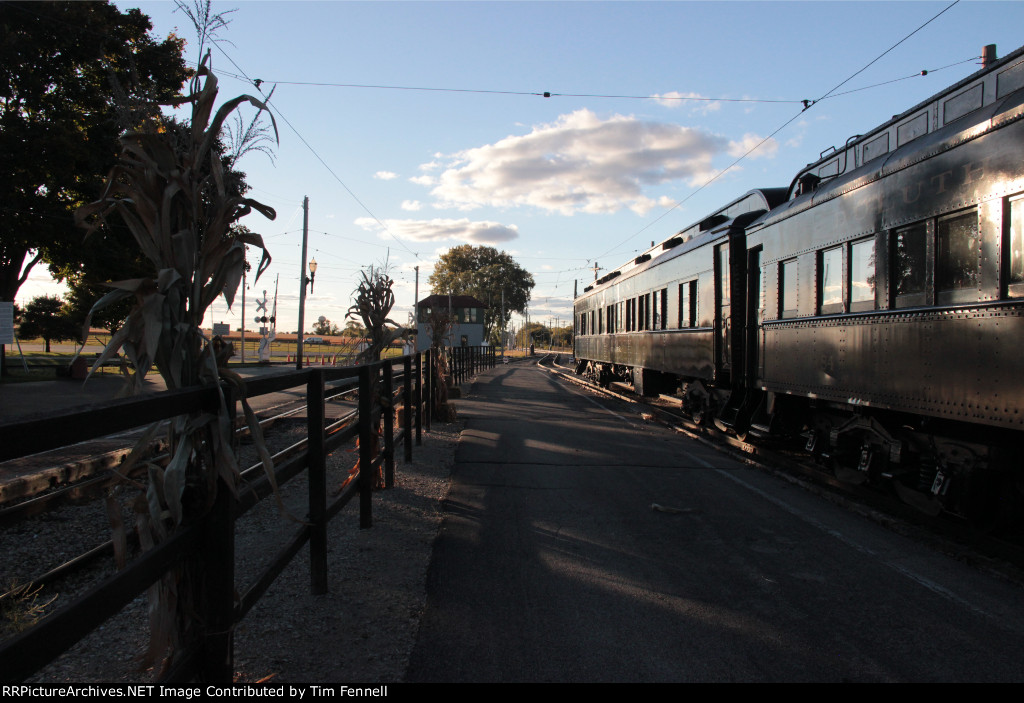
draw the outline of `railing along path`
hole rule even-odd
[[[315,595],[328,592],[327,525],[357,494],[361,528],[372,527],[372,483],[382,466],[385,488],[395,485],[394,452],[396,442],[403,442],[405,461],[411,461],[413,441],[421,444],[423,424],[430,430],[430,399],[436,385],[430,351],[356,367],[315,367],[282,375],[246,380],[246,399],[301,386],[306,387],[307,439],[305,451],[284,450],[275,461],[273,483],[259,465],[244,470],[234,491],[221,484],[213,508],[206,514],[177,528],[169,538],[140,555],[122,570],[97,584],[87,593],[0,646],[0,680],[6,683],[26,680],[125,607],[171,569],[190,559],[202,575],[193,601],[202,605],[194,623],[199,633],[161,680],[231,683],[233,675],[233,631],[300,549],[309,542],[311,590]],[[139,398],[117,400],[78,409],[0,423],[0,462],[199,411],[215,412],[219,401],[216,387],[200,387]],[[308,516],[266,567],[236,598],[234,563],[234,522],[258,503],[305,469],[308,477]],[[359,440],[359,474],[329,503],[325,467],[328,455],[357,436]],[[495,366],[494,348],[458,348],[450,351],[453,370],[458,368],[457,383],[465,380],[477,370]],[[358,388],[358,410],[329,424],[325,420],[325,400]],[[404,411],[402,427],[395,433],[393,417],[398,384]],[[229,409],[235,408],[238,398],[224,385]],[[372,455],[380,427],[380,452]]]

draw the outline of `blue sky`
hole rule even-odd
[[[828,147],[841,144],[976,70],[982,45],[996,43],[1000,57],[1024,43],[1024,2],[960,2],[841,87],[836,93],[906,79],[822,100],[804,112],[799,100],[820,98],[941,11],[949,2],[295,2],[267,0],[212,4],[215,13],[236,9],[212,54],[223,100],[256,90],[248,79],[261,79],[264,93],[273,85],[280,137],[273,162],[257,153],[241,161],[254,197],[278,209],[275,222],[252,215],[245,224],[263,235],[275,262],[248,296],[272,289],[279,274],[279,331],[296,329],[303,196],[310,197],[309,249],[319,264],[314,293],[307,301],[307,327],[321,314],[342,324],[362,267],[387,261],[397,282],[394,319],[404,323],[413,303],[414,266],[420,266],[420,297],[430,294],[427,278],[438,254],[463,243],[486,244],[510,252],[536,279],[530,319],[569,323],[574,281],[592,281],[594,260],[606,271],[754,187],[788,186],[796,171]],[[120,8],[139,7],[152,18],[157,36],[174,32],[188,40],[188,59],[196,61],[197,39],[188,19],[171,1],[118,0]],[[206,320],[240,325],[241,311],[217,302]],[[44,272],[37,272],[19,293],[19,304],[49,288]],[[791,123],[710,185],[699,187],[794,117]],[[245,314],[250,330],[256,307],[249,302]]]

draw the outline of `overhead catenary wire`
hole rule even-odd
[[[420,259],[419,254],[408,247],[403,240],[389,230],[382,220],[360,199],[327,163],[280,110],[276,105],[268,102],[267,107],[280,117],[321,164],[364,211],[390,236],[415,258]],[[234,67],[250,82],[263,98],[268,98],[261,88],[262,80],[249,78],[245,72],[220,45],[219,41],[212,42]]]
[[[806,101],[802,110],[773,131],[723,169],[717,172],[688,195],[628,237],[601,254],[597,255],[594,259],[600,259],[612,253],[624,244],[635,238],[682,205],[725,174],[781,131],[787,127],[809,109],[821,101],[830,97],[841,87],[913,36],[961,1],[954,0],[950,4],[856,71],[836,85],[816,100]]]
[[[294,86],[433,92],[554,98],[574,98],[687,102],[759,103],[764,104],[796,104],[805,105],[814,101],[806,99],[784,98],[738,98],[703,96],[692,92],[687,94],[648,94],[586,93],[463,88],[352,83],[317,81],[299,81],[258,79],[254,81],[247,76],[222,72],[222,74],[254,85],[263,83]],[[976,60],[978,56],[933,69],[923,69],[919,72],[821,98],[819,100],[870,89],[909,79],[923,77],[951,67]]]

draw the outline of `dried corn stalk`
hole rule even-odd
[[[401,333],[396,322],[387,317],[395,303],[393,283],[385,268],[371,266],[361,272],[362,280],[356,291],[356,301],[347,312],[346,318],[360,318],[366,330],[369,344],[366,350],[360,354],[359,362],[374,362],[380,360],[380,355]]]
[[[131,296],[136,302],[128,318],[93,365],[93,371],[122,348],[135,369],[126,386],[129,393],[140,391],[146,375],[154,365],[170,390],[208,384],[216,387],[222,398],[218,412],[196,412],[171,420],[167,432],[172,455],[167,467],[146,463],[149,479],[145,495],[137,501],[137,529],[143,546],[160,543],[184,522],[197,519],[206,513],[216,497],[218,477],[233,490],[239,473],[232,445],[232,416],[223,398],[222,380],[240,387],[240,377],[221,368],[230,352],[219,351],[202,335],[201,324],[208,306],[221,294],[231,306],[243,274],[246,244],[263,250],[256,277],[264,271],[271,260],[258,233],[232,233],[232,225],[254,209],[270,219],[276,216],[273,209],[227,188],[218,139],[226,119],[245,101],[264,111],[266,104],[250,96],[236,97],[214,112],[218,81],[209,68],[207,54],[190,84],[189,92],[175,103],[192,105],[191,123],[185,132],[167,131],[162,123],[152,120],[122,138],[121,162],[109,173],[101,199],[79,209],[75,219],[91,232],[111,213],[117,213],[128,226],[142,251],[153,264],[156,276],[111,283],[114,290],[96,303],[92,312]],[[170,573],[151,592],[151,642],[146,661],[169,663],[188,636],[196,616],[185,583],[194,576],[192,565]],[[126,475],[135,464],[146,461],[144,449],[159,430],[155,425],[146,433],[121,469]],[[272,465],[250,407],[241,402],[266,470],[272,475]]]

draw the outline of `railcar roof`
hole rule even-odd
[[[1005,92],[1001,83],[997,89],[990,92],[994,96],[975,108],[968,109],[963,115],[1001,100],[1024,84],[1024,45],[970,75],[947,87],[863,134],[852,137],[840,148],[829,147],[818,160],[811,162],[795,176],[789,188],[789,200],[799,197],[799,182],[809,174],[829,181],[847,173],[851,159],[855,170],[883,154],[890,154],[919,137],[913,137],[888,149],[888,141],[884,150],[875,154],[864,154],[863,150],[869,148],[875,139],[892,129],[903,129],[905,121],[916,121],[923,109],[934,107],[937,111],[939,104],[947,102],[943,98],[952,97],[966,87],[983,79],[998,81],[1003,75],[1007,76]],[[950,124],[953,120],[946,120],[944,125],[926,124],[923,134],[929,134]],[[828,172],[834,160],[836,173]]]
[[[607,284],[619,281],[622,276],[630,276],[663,263],[705,244],[708,240],[719,237],[732,221],[744,215],[769,210],[785,201],[787,189],[779,187],[752,190],[712,213],[643,252],[635,258],[612,270],[587,287],[579,297],[583,297],[603,288]]]

